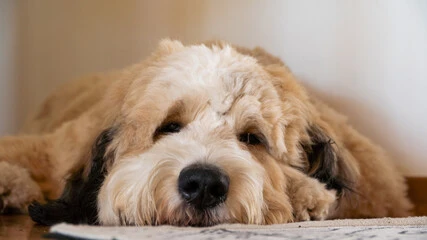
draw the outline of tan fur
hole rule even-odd
[[[0,162],[0,168],[2,171],[2,175],[0,175],[0,191],[2,195],[0,210],[2,210],[7,207],[23,208],[33,200],[43,200],[43,197],[41,193],[40,188],[34,180],[30,176],[27,170],[18,166],[10,164],[6,162]]]
[[[183,225],[201,223],[207,225],[228,222],[263,224],[283,223],[298,220],[361,217],[408,216],[411,205],[406,196],[406,186],[403,178],[382,150],[351,127],[343,116],[309,95],[295,79],[281,60],[260,49],[233,48],[223,42],[212,42],[205,45],[182,46],[181,42],[166,40],[161,42],[157,50],[143,62],[117,72],[102,74],[72,82],[53,93],[27,123],[22,135],[0,138],[0,176],[8,172],[7,178],[0,178],[0,194],[6,207],[22,207],[41,195],[50,199],[59,197],[64,185],[64,180],[69,174],[90,166],[90,150],[97,136],[106,128],[113,127],[118,130],[108,151],[115,155],[107,165],[109,172],[98,196],[100,222],[107,225],[128,224],[170,224]],[[208,218],[199,215],[186,208],[176,192],[176,179],[181,169],[196,161],[205,161],[219,166],[229,174],[231,179],[229,195],[224,205],[211,211]],[[335,190],[327,190],[324,184],[297,169],[307,169],[307,160],[301,145],[312,142],[307,131],[312,125],[334,140],[333,148],[342,159],[336,165],[341,174],[354,184],[354,192],[348,191],[337,198]],[[152,138],[156,128],[167,119],[178,119],[188,128],[180,138],[172,136]],[[236,134],[247,131],[261,131],[268,141],[269,147],[245,145],[237,140]],[[42,191],[35,195],[36,187],[29,191],[8,180],[14,177],[31,185],[35,180]],[[13,187],[13,195],[4,194],[9,187]],[[28,170],[33,180],[24,176]]]

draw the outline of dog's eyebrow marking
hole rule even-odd
[[[167,114],[163,119],[157,126],[155,131],[152,134],[152,138],[156,141],[160,138],[162,134],[159,134],[158,129],[168,124],[169,123],[176,123],[180,125],[181,127],[185,125],[187,123],[184,118],[183,120],[184,103],[180,100],[178,100],[168,109]]]
[[[167,122],[180,120],[179,119],[183,116],[182,115],[184,108],[184,103],[180,100],[178,100],[168,109],[166,117],[165,117],[160,125]]]

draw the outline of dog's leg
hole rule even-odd
[[[48,143],[44,137],[40,136],[17,136],[13,137],[5,137],[0,140],[0,206],[2,210],[6,208],[17,208],[25,211],[28,204],[35,200],[43,200],[43,195],[48,197],[54,194],[54,187],[52,183],[51,173],[52,167],[50,163],[48,150],[49,148]]]
[[[36,200],[42,200],[42,194],[41,190],[39,186],[31,177],[27,169],[21,167],[16,165],[11,164],[7,162],[0,162],[0,212],[2,212],[6,209],[10,209],[11,208],[20,210],[25,211],[26,207],[31,201]]]
[[[313,178],[309,177],[303,173],[291,167],[284,167],[284,172],[288,179],[288,194],[290,198],[293,209],[293,213],[296,221],[321,220],[326,219],[331,208],[335,207],[336,201],[336,190],[327,190],[326,185]]]

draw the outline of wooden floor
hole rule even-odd
[[[45,234],[49,232],[49,227],[34,224],[32,220],[26,215],[15,215],[11,214],[9,215],[0,215],[0,240],[13,239],[11,240],[30,239],[47,239],[42,237]],[[427,178],[408,178],[409,191],[409,195],[415,205],[415,215],[420,216],[427,216]]]
[[[49,227],[37,225],[30,219],[28,215],[15,215],[11,214],[9,215],[0,215],[0,240],[4,240],[9,239],[13,240],[30,239],[36,239],[34,240],[43,239],[47,239],[42,237],[45,234],[49,232]]]
[[[414,204],[414,213],[418,216],[427,216],[427,178],[425,177],[409,177],[411,178],[407,178],[407,183],[409,187],[408,192],[408,194],[411,200]]]

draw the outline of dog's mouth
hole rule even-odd
[[[153,225],[168,225],[181,226],[202,227],[206,227],[230,222],[226,209],[226,205],[222,204],[212,208],[202,209],[197,208],[184,202],[183,202],[174,213],[171,214],[164,219],[160,221],[156,221]]]
[[[184,221],[182,225],[183,226],[202,227],[206,227],[216,225],[224,222],[218,220],[213,217],[210,211],[205,211],[205,213],[200,213],[191,217],[191,219],[187,219],[187,221]]]

